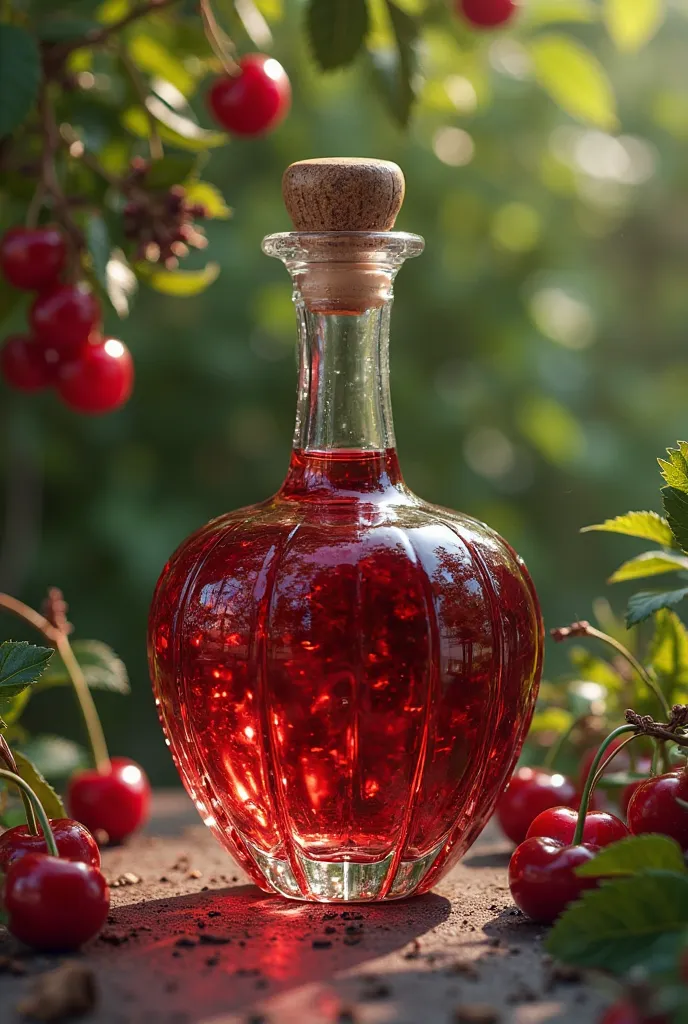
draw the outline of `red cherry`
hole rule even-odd
[[[541,837],[532,837],[519,845],[512,855],[509,867],[509,883],[513,899],[519,908],[532,919],[544,923],[552,923],[568,904],[579,898],[582,891],[597,886],[597,879],[579,878],[575,873],[576,868],[594,858],[596,850],[588,845],[569,846],[552,839]]]
[[[515,15],[517,8],[514,0],[458,0],[457,8],[471,25],[480,28],[493,28],[506,23]]]
[[[647,1015],[637,1006],[628,1000],[622,999],[613,1004],[607,1009],[599,1020],[599,1024],[668,1024],[668,1018],[664,1015]]]
[[[548,809],[542,812],[534,819],[527,833],[527,838],[538,837],[547,837],[565,844],[572,844],[578,817],[578,812],[572,808],[560,806]],[[593,811],[586,813],[583,834],[583,843],[598,848],[607,846],[626,837],[631,833],[622,821],[611,813],[600,811]]]
[[[111,843],[119,843],[145,823],[148,817],[150,800],[150,786],[147,778],[140,766],[126,758],[116,757],[111,759],[109,771],[101,773],[94,769],[82,771],[73,776],[68,786],[67,801],[71,814],[95,834],[106,833]]]
[[[51,820],[50,824],[60,856],[67,860],[78,861],[99,869],[101,861],[99,849],[92,835],[81,823],[68,818]],[[0,836],[0,871],[6,872],[10,865],[29,853],[47,854],[47,846],[43,834],[33,835],[25,823],[7,830]]]
[[[211,113],[222,127],[234,134],[245,136],[256,136],[275,128],[285,117],[291,102],[291,88],[289,79],[282,65],[273,58],[263,54],[252,53],[244,56],[239,60],[240,73],[235,76],[227,75],[216,79],[207,96],[207,103]]]
[[[29,320],[36,338],[45,346],[57,350],[63,357],[76,356],[100,321],[101,317],[100,305],[97,298],[85,284],[81,283],[76,285],[56,285],[38,295],[29,313]]]
[[[632,795],[627,812],[628,826],[632,834],[653,833],[660,833],[675,839],[681,846],[684,851],[688,851],[688,811],[677,802],[677,797],[684,801],[688,801],[688,779],[683,771],[669,773],[651,778],[641,783]]]
[[[0,269],[9,283],[18,289],[38,290],[54,284],[62,270],[66,259],[66,247],[64,238],[59,228],[53,225],[31,229],[18,227],[8,230],[0,241]]]
[[[103,341],[86,345],[77,359],[62,366],[59,371],[57,389],[64,402],[73,410],[89,414],[100,414],[113,411],[126,403],[132,393],[134,376],[133,360],[127,347],[120,341],[110,338]]]
[[[109,890],[104,877],[98,869],[86,864],[37,853],[29,853],[11,864],[5,877],[4,900],[8,929],[19,940],[36,949],[53,952],[75,950],[98,933],[105,922],[109,908]]]
[[[34,339],[28,336],[14,335],[7,338],[0,352],[0,368],[5,381],[13,388],[26,392],[32,392],[42,390],[50,384],[52,379],[52,372],[43,347]]]
[[[517,844],[523,841],[533,820],[544,810],[559,805],[572,805],[577,797],[575,786],[567,777],[538,768],[520,767],[513,775],[507,788],[497,804],[496,812],[499,823],[506,836],[513,842]]]

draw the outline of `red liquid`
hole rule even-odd
[[[291,880],[271,882],[287,894],[311,898],[378,898],[426,890],[481,831],[518,755],[532,713],[540,670],[541,624],[536,598],[523,563],[499,537],[481,523],[420,501],[402,483],[395,452],[338,451],[294,454],[284,486],[272,500],[216,519],[185,542],[162,572],[149,623],[151,668],[162,722],[180,772],[204,819],[265,889],[264,872],[284,868]],[[371,877],[354,896],[308,882],[320,862],[371,865]]]

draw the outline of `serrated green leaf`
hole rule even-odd
[[[10,700],[15,697],[28,686],[36,682],[42,674],[54,653],[53,649],[34,645],[24,642],[6,641],[0,644],[0,704]]]
[[[59,796],[28,757],[15,749],[13,752],[17,766],[18,774],[34,791],[40,800],[49,818],[63,818],[67,816],[64,806]]]
[[[660,947],[675,939],[688,923],[688,875],[671,872],[654,871],[608,883],[584,893],[582,899],[570,905],[554,926],[545,945],[549,953],[564,962],[583,967],[593,967],[619,974],[625,973],[645,958],[656,953]]]
[[[685,875],[687,871],[682,850],[676,841],[666,836],[657,834],[644,834],[625,838],[599,851],[595,858],[576,869],[576,874],[581,877],[604,878],[633,876],[650,869],[670,871]]]
[[[625,562],[609,577],[608,582],[612,583],[654,576],[669,572],[684,571],[688,570],[688,558],[677,553],[669,552],[665,553],[656,551],[649,551],[641,554]]]
[[[567,36],[552,33],[536,37],[528,46],[536,78],[541,86],[559,106],[574,118],[609,131],[617,127],[616,102],[611,84],[604,69],[593,53],[580,43]]]
[[[609,34],[619,51],[630,53],[636,52],[652,38],[664,20],[665,8],[663,0],[604,0],[604,18]]]
[[[668,460],[658,459],[662,477],[668,485],[688,492],[688,442],[678,440],[676,449],[671,448],[667,449]]]
[[[107,225],[103,217],[98,214],[90,214],[86,223],[86,237],[88,249],[93,264],[93,268],[99,282],[107,289],[107,268],[111,251],[111,244]]]
[[[626,623],[629,628],[643,621],[661,609],[674,607],[682,601],[688,594],[688,587],[667,591],[644,591],[634,595],[629,599],[626,616]]]
[[[170,50],[142,31],[141,33],[129,39],[127,47],[129,55],[139,69],[153,76],[158,76],[173,85],[186,97],[191,96],[195,90],[196,80],[186,69],[182,63],[174,57]]]
[[[150,287],[162,294],[179,297],[192,297],[202,293],[218,278],[220,271],[219,264],[212,262],[207,264],[205,268],[195,271],[172,271],[156,268],[150,268],[143,264],[137,264],[136,270],[142,280]]]
[[[675,547],[676,543],[670,527],[665,519],[653,511],[634,511],[607,520],[600,524],[596,524],[582,528],[581,533],[596,531],[617,533],[638,538],[654,541],[665,547]]]
[[[650,663],[671,705],[678,700],[677,690],[688,688],[688,631],[679,617],[673,612],[667,609],[660,609],[655,616],[655,629],[649,652]]]
[[[24,121],[36,103],[41,75],[41,61],[39,48],[36,39],[28,32],[19,26],[3,23],[0,27],[0,138],[10,133]]]
[[[224,133],[207,130],[202,128],[189,119],[171,111],[161,102],[150,104],[154,109],[154,115],[159,123],[159,133],[163,142],[181,149],[197,153],[225,145],[230,138]],[[131,107],[124,111],[121,117],[122,125],[135,136],[142,138],[149,138],[150,126],[145,111],[140,107]]]
[[[306,25],[309,40],[314,57],[323,71],[331,70],[351,63],[362,46],[368,31],[368,12],[366,0],[309,0],[306,15]]]
[[[106,690],[126,695],[131,691],[126,667],[123,662],[107,644],[97,640],[76,640],[71,645],[74,654],[83,672],[88,685],[92,689]],[[71,681],[60,656],[56,653],[52,663],[40,682],[38,689],[42,690],[56,686],[71,685]]]
[[[674,486],[668,486],[661,489],[662,498],[667,520],[674,536],[683,551],[688,551],[688,491]]]
[[[40,735],[31,738],[23,744],[22,751],[30,760],[38,771],[48,779],[62,780],[68,777],[75,771],[89,766],[89,756],[85,749],[72,741],[60,736],[46,735]]]
[[[189,202],[202,204],[205,208],[207,217],[213,219],[228,219],[231,215],[231,210],[226,204],[223,195],[216,186],[204,181],[194,181],[186,185],[186,197]]]

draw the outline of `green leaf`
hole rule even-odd
[[[604,19],[610,36],[618,49],[623,52],[635,52],[647,43],[657,31],[664,19],[665,12],[663,0],[604,0]]]
[[[653,511],[635,511],[609,519],[600,524],[596,524],[582,528],[581,533],[596,531],[617,533],[656,542],[665,547],[675,547],[676,543],[670,527],[665,519]]]
[[[176,184],[181,184],[194,173],[198,165],[199,157],[193,154],[179,154],[171,156],[167,155],[162,159],[154,161],[147,172],[145,180],[146,188],[153,190],[160,189],[167,189]]]
[[[219,264],[212,262],[206,265],[202,270],[192,271],[170,271],[158,268],[150,268],[144,264],[137,264],[136,269],[138,275],[148,285],[155,290],[163,294],[179,297],[191,297],[201,294],[216,280],[220,272]]]
[[[90,688],[110,691],[127,695],[130,691],[128,675],[124,663],[108,645],[98,640],[78,640],[73,642],[72,649]],[[71,685],[70,679],[59,654],[55,654],[53,661],[40,682],[39,689],[43,690],[54,686]]]
[[[22,745],[23,752],[31,761],[36,769],[49,779],[65,779],[78,769],[87,767],[89,763],[88,753],[84,748],[73,742],[60,736],[46,735],[40,735],[32,738]]]
[[[667,448],[668,460],[658,459],[662,477],[669,486],[688,492],[688,442],[678,441],[678,449]]]
[[[0,23],[0,138],[10,133],[24,121],[36,103],[41,75],[41,62],[40,53],[36,39],[20,26]]]
[[[86,236],[88,249],[93,263],[93,268],[99,282],[107,289],[108,277],[107,268],[111,252],[111,244],[107,225],[103,217],[98,214],[91,214],[88,218],[86,225]]]
[[[554,926],[545,945],[549,953],[564,962],[583,967],[593,967],[615,973],[624,973],[665,944],[670,933],[679,932],[688,924],[688,874],[654,871],[606,884],[584,893],[582,899],[570,905]]]
[[[649,656],[650,663],[669,698],[670,705],[677,699],[671,695],[679,688],[688,688],[688,631],[683,623],[675,613],[667,609],[660,609],[655,616],[655,630],[650,647]]]
[[[186,69],[183,64],[174,57],[169,49],[148,35],[140,34],[130,39],[128,43],[128,53],[138,68],[150,75],[158,76],[173,85],[186,97],[191,96],[195,90],[196,80]]]
[[[617,126],[616,104],[611,84],[602,66],[594,55],[580,43],[566,36],[552,33],[537,37],[528,46],[536,78],[541,86],[561,108],[578,120],[595,125],[605,130],[614,130]]]
[[[644,591],[634,595],[629,599],[626,616],[626,623],[629,628],[643,621],[661,609],[674,607],[682,601],[688,594],[688,587],[667,591]]]
[[[682,850],[676,841],[666,836],[657,834],[644,834],[623,839],[599,851],[595,858],[576,869],[576,874],[581,877],[602,878],[633,876],[651,869],[671,871],[684,875],[687,871]]]
[[[161,101],[149,96],[149,106],[159,124],[159,133],[162,141],[178,148],[196,153],[225,145],[230,138],[224,133],[204,129],[190,119],[172,111]],[[134,135],[141,138],[148,138],[150,133],[149,119],[142,107],[131,107],[124,111],[121,117],[122,125]]]
[[[676,539],[682,550],[688,551],[688,491],[672,486],[668,486],[661,489],[662,498],[667,520]]]
[[[310,0],[306,14],[306,27],[312,51],[317,62],[323,70],[331,70],[351,63],[363,44],[369,26],[366,0]]]
[[[28,686],[37,681],[44,671],[54,652],[52,648],[46,648],[30,644],[26,642],[5,641],[0,646],[0,704],[13,698]]]
[[[571,712],[565,709],[553,705],[537,710],[531,722],[530,733],[535,734],[542,732],[549,732],[562,733],[570,727],[573,721],[573,716]]]
[[[688,570],[688,558],[673,552],[666,552],[650,551],[641,554],[623,563],[609,578],[608,582],[612,583],[653,576],[669,572],[684,571]]]
[[[2,703],[2,716],[0,729],[6,729],[15,725],[20,719],[33,691],[31,686],[27,686],[18,694],[7,703]]]
[[[59,796],[30,759],[15,749],[13,753],[17,764],[18,773],[29,785],[34,791],[40,800],[49,818],[63,818],[67,816],[64,806]]]
[[[386,7],[389,17],[395,44],[394,49],[374,49],[369,53],[375,82],[385,101],[391,114],[401,127],[405,127],[408,123],[415,98],[414,80],[417,67],[416,47],[418,40],[418,25],[415,19],[403,11],[390,0],[386,0]]]
[[[189,202],[202,204],[206,210],[207,217],[214,219],[228,219],[231,215],[231,210],[226,204],[223,196],[217,187],[207,182],[195,181],[186,185],[186,197]]]

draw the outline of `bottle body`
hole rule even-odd
[[[542,629],[537,599],[522,561],[485,525],[421,501],[403,485],[393,449],[296,450],[283,488],[271,500],[215,520],[183,544],[162,572],[151,611],[149,653],[158,708],[166,737],[185,784],[205,822],[261,886],[294,898],[328,901],[392,899],[427,890],[472,842],[487,820],[517,758],[533,709],[540,672]]]

